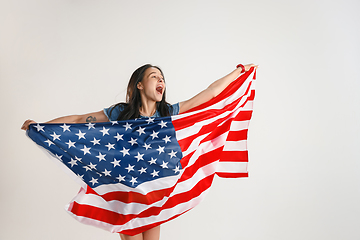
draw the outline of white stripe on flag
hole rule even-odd
[[[247,169],[248,163],[246,162],[219,162],[217,168],[217,172],[235,173],[247,173]]]
[[[227,141],[224,147],[223,151],[244,151],[248,150],[247,147],[247,141],[245,140],[241,140],[239,141]]]
[[[248,120],[244,121],[233,121],[230,127],[230,131],[237,131],[246,130],[248,127],[250,121]]]

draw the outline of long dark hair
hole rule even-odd
[[[120,103],[113,105],[109,115],[110,115],[115,107],[119,107],[124,110],[119,114],[117,121],[139,118],[140,116],[140,108],[142,104],[141,99],[140,91],[137,87],[137,84],[142,81],[146,70],[151,67],[156,68],[160,71],[163,77],[165,76],[162,71],[159,67],[147,64],[140,67],[134,71],[129,81],[127,88],[126,103]],[[172,106],[166,102],[165,98],[166,94],[166,88],[163,94],[162,100],[156,103],[156,107],[161,117],[170,116],[172,111]]]

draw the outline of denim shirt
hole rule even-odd
[[[106,108],[103,109],[104,113],[110,121],[117,121],[117,119],[120,113],[124,110],[124,106],[122,105],[118,105],[118,106]],[[172,105],[173,108],[171,114],[169,115],[175,115],[179,114],[179,103],[177,103]],[[150,116],[153,117],[161,117],[159,112],[157,110],[154,115]],[[146,116],[139,116],[142,118],[149,118]],[[111,115],[110,117],[110,112],[112,109]]]

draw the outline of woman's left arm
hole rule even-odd
[[[180,110],[179,113],[185,112],[190,109],[200,105],[205,102],[206,102],[215,97],[219,94],[233,81],[241,74],[242,68],[238,68],[233,71],[227,75],[222,78],[221,78],[214,82],[206,89],[201,92],[190,99],[179,103]],[[245,71],[247,71],[252,67],[258,68],[257,67],[259,66],[252,64],[246,64],[248,65],[244,65]]]

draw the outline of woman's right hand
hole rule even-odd
[[[23,124],[21,128],[23,130],[28,130],[29,129],[29,125],[33,123],[37,123],[36,122],[30,119],[26,120]]]
[[[245,66],[244,64],[245,71],[249,71],[251,67],[257,68],[258,66],[259,65],[251,64],[246,64]]]

